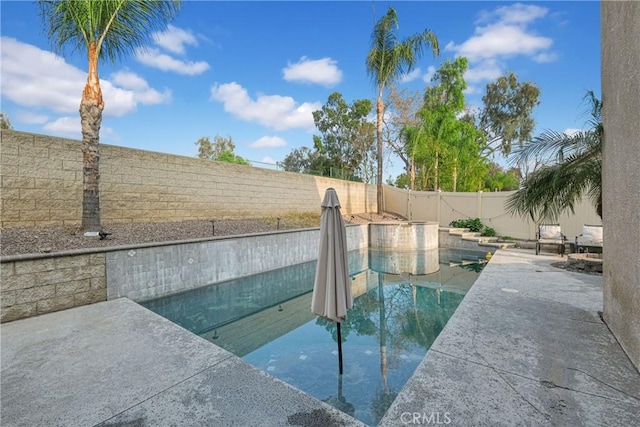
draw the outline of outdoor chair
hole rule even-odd
[[[585,225],[583,227],[582,233],[575,238],[575,253],[585,252],[589,252],[590,249],[601,252],[603,245],[603,225]]]
[[[561,228],[559,224],[539,224],[536,236],[536,255],[540,254],[541,245],[557,245],[559,254],[564,256],[565,248],[566,236],[561,232]]]

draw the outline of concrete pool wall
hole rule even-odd
[[[247,235],[201,239],[179,242],[172,242],[70,251],[47,254],[31,254],[1,257],[2,285],[0,289],[1,321],[6,322],[126,296],[138,302],[188,290],[226,280],[255,274],[309,261],[316,259],[319,241],[319,228]],[[375,223],[367,225],[347,225],[348,250],[368,248],[371,242],[370,233],[374,233],[374,247],[396,247],[400,249],[429,249],[438,247],[437,224],[415,223],[394,224]]]
[[[201,287],[214,283],[252,275],[317,259],[319,243],[319,228],[242,236],[204,241],[117,251],[107,253],[107,299],[127,297],[135,301],[142,301]],[[368,243],[368,227],[364,225],[347,226],[348,249],[353,250],[366,247]]]

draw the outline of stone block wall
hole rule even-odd
[[[1,322],[5,322],[107,300],[107,284],[105,270],[105,253],[93,253],[66,256],[52,256],[21,260],[17,257],[9,258],[0,267],[2,285],[0,289]]]
[[[21,132],[2,130],[0,140],[0,170],[2,182],[0,203],[2,227],[56,224],[80,224],[82,213],[82,156],[79,143],[72,140],[34,135]]]
[[[377,211],[375,186],[328,178],[218,162],[191,157],[172,155],[107,145],[100,145],[100,184],[101,216],[103,224],[129,222],[156,222],[181,220],[239,218],[279,216],[291,213],[317,212],[327,187],[335,188],[342,203],[343,214]],[[3,129],[0,134],[0,172],[2,177],[1,214],[2,227],[33,226],[52,224],[77,225],[81,223],[82,209],[82,157],[80,141],[58,138]]]

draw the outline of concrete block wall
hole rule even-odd
[[[59,224],[80,224],[82,215],[82,157],[79,141],[35,135],[16,131],[2,130],[0,134],[0,169],[1,178],[0,213],[2,227]]]
[[[375,186],[322,177],[264,169],[180,156],[107,145],[100,145],[101,200],[101,217],[103,224],[122,222],[155,222],[198,219],[268,217],[294,213],[318,212],[326,187],[335,188],[342,203],[343,214],[377,211]],[[81,224],[82,206],[82,157],[80,141],[52,137],[3,129],[0,134],[0,172],[2,177],[1,212],[2,227],[33,226],[52,224]]]
[[[0,288],[1,322],[5,322],[107,300],[107,285],[104,253],[93,253],[66,256],[50,256],[25,260],[15,259],[1,264],[0,271],[2,284]]]

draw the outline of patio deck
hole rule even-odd
[[[640,376],[597,313],[602,307],[602,277],[558,270],[550,265],[559,256],[534,255],[532,251],[501,250],[496,253],[381,422],[385,426],[436,423],[452,425],[640,425]],[[161,426],[165,425],[356,426],[362,423],[251,366],[226,351],[124,298],[3,324],[0,328],[1,346],[1,424],[5,426]]]

